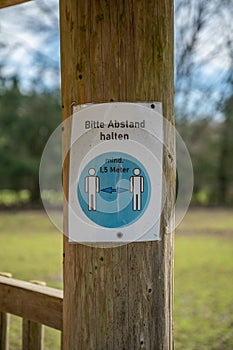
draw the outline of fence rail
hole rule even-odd
[[[31,1],[29,0],[0,0],[0,9],[3,8],[7,7],[21,4],[27,2]]]
[[[62,331],[62,316],[63,296],[63,292],[60,290],[40,285],[34,283],[26,282],[7,277],[0,276],[0,350],[7,350],[9,347],[8,341],[9,323],[9,313],[21,317],[23,320],[23,350],[39,350],[43,349],[43,330],[41,325],[43,325]]]

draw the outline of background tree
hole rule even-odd
[[[205,204],[228,204],[233,202],[233,195],[230,189],[232,156],[230,150],[232,109],[231,104],[233,73],[233,40],[232,36],[233,28],[233,8],[231,0],[177,0],[175,12],[176,45],[175,108],[177,127],[189,148],[194,166],[195,184],[193,202]],[[19,120],[29,123],[33,130],[32,119],[24,114],[30,110],[34,116],[33,122],[40,130],[40,118],[43,126],[47,128],[46,123],[50,123],[50,117],[43,119],[43,115],[47,115],[46,109],[53,116],[52,108],[56,110],[55,105],[50,106],[50,102],[57,101],[57,92],[60,87],[59,56],[58,1],[37,0],[11,9],[2,10],[0,14],[0,63],[2,80],[1,91],[1,97],[4,101],[1,106],[0,123],[10,123],[5,127],[13,136],[16,131]],[[21,179],[20,169],[24,169],[24,178],[30,174],[36,176],[37,162],[41,140],[47,137],[34,133],[34,138],[25,132],[27,126],[21,126],[21,134],[25,133],[25,147],[31,148],[29,157],[27,150],[21,151],[20,159],[13,160],[10,155],[6,156],[6,136],[1,139],[0,148],[5,147],[1,156],[5,159],[3,164],[10,162],[15,164],[6,168],[1,168],[1,173],[3,177],[2,186],[8,186],[11,177],[15,178],[14,183],[15,189],[22,185],[21,180],[17,185],[16,172]],[[37,103],[43,103],[46,112],[42,113]],[[17,76],[17,83],[13,84],[12,76]],[[19,118],[17,110],[24,116]],[[24,108],[19,107],[23,102]],[[46,98],[47,94],[51,97]]]
[[[214,0],[210,1],[200,0],[178,0],[176,3],[176,76],[175,84],[176,92],[176,105],[177,117],[194,118],[207,114],[214,118],[224,104],[224,102],[232,93],[233,55],[233,43],[232,36],[233,26],[232,21],[233,11],[232,2],[229,0]]]
[[[51,90],[59,88],[60,84],[59,41],[59,29],[58,6],[58,0],[52,0],[48,1],[42,0],[35,0],[35,1],[23,4],[19,6],[11,7],[1,10],[0,15],[0,64],[2,67],[2,75],[9,79],[13,76],[17,76],[20,84],[20,88],[29,91],[32,89],[38,91]]]
[[[233,204],[233,168],[232,164],[233,158],[233,96],[231,96],[226,102],[223,110],[224,114],[224,120],[221,126],[221,135],[219,145],[220,150],[219,153],[219,165],[217,173],[218,179],[218,203],[223,205],[228,204]]]
[[[232,18],[233,14],[232,2],[228,0],[221,1],[215,0],[209,2],[202,0],[177,0],[176,5],[176,90],[175,106],[177,126],[190,150],[194,167],[195,183],[193,200],[200,203],[225,205],[233,202],[232,193],[229,189],[231,176],[230,171],[233,158],[233,153],[229,151],[231,142],[231,128],[232,110],[229,106],[233,92],[232,86],[233,66],[233,40],[231,34],[233,30]]]
[[[0,188],[6,188],[15,190],[26,189],[30,190],[30,197],[31,201],[38,201],[40,197],[39,188],[39,181],[38,177],[40,160],[44,148],[48,138],[60,122],[60,96],[59,92],[42,92],[40,93],[33,91],[29,94],[22,94],[19,89],[18,80],[14,77],[11,82],[7,82],[8,87],[1,93],[0,104],[1,115],[0,122],[0,156],[1,160],[0,177],[1,179]]]

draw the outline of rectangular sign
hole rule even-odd
[[[73,116],[70,149],[69,198],[69,242],[91,243],[106,242],[126,243],[136,241],[145,241],[158,240],[160,236],[160,218],[163,206],[162,200],[163,174],[163,118],[161,112],[161,103],[105,103],[83,105],[75,107]]]

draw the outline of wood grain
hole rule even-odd
[[[172,228],[169,224],[169,217],[173,207],[175,183],[175,169],[164,148],[164,173],[168,189],[168,193],[161,221],[161,241],[129,244],[121,247],[109,249],[92,248],[77,244],[70,244],[64,238],[64,328],[63,345],[65,350],[96,349],[94,350],[110,349],[121,350],[125,349],[168,350],[173,349],[172,315],[173,295],[173,235]],[[130,0],[118,0],[92,1],[60,0],[61,36],[62,100],[63,120],[70,116],[72,102],[78,103],[120,101],[162,101],[164,117],[174,124],[173,113],[173,51],[173,0],[150,0],[146,1]],[[63,186],[66,197],[68,193],[68,172],[69,164],[67,159],[63,168]],[[165,129],[166,142],[174,149],[174,133]],[[67,208],[66,206],[64,228],[67,236]],[[70,140],[64,139],[65,144]]]
[[[9,314],[0,312],[0,350],[9,350],[9,330],[10,320],[10,316]]]
[[[23,347],[22,345],[23,350],[43,350],[44,348],[44,325],[31,321],[32,320],[23,319],[23,325],[22,329],[23,339]],[[30,283],[34,283],[34,284],[42,286],[46,286],[46,283],[42,281],[34,280],[30,280]]]
[[[42,325],[25,319],[23,319],[23,344],[22,349],[25,350],[43,350],[44,348],[44,329]]]
[[[63,292],[52,288],[37,285],[27,282],[20,281],[13,279],[0,276],[0,308],[1,312],[10,313],[29,320],[60,330],[62,330],[62,314]]]

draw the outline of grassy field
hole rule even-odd
[[[0,271],[12,272],[14,278],[27,281],[34,280],[46,281],[48,286],[58,288],[62,288],[62,236],[52,224],[44,213],[40,212],[22,212],[11,213],[5,212],[0,213]],[[10,350],[21,350],[21,319],[17,317],[13,316],[11,320],[10,337]],[[45,332],[45,350],[58,350],[60,342],[60,332],[46,327]]]
[[[177,230],[175,249],[175,338],[177,350],[233,350],[233,258],[233,216],[231,211],[217,210],[192,210]]]
[[[221,210],[191,210],[177,231],[175,249],[175,336],[176,350],[233,350],[233,229],[233,216],[231,211]],[[17,212],[15,213],[0,213],[0,271],[7,271],[12,273],[15,278],[26,280],[36,279],[46,281],[49,286],[62,288],[62,236],[53,226],[43,212]],[[20,350],[20,320],[13,316],[11,331],[11,345],[10,350]],[[59,332],[54,331],[46,328],[45,350],[59,350]]]

